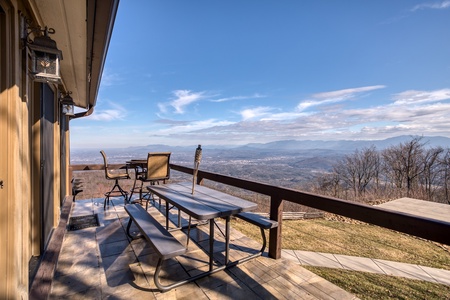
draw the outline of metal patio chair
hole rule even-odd
[[[139,175],[137,179],[141,181],[141,185],[139,189],[139,199],[132,202],[146,200],[146,210],[148,207],[148,202],[154,199],[152,194],[148,192],[144,193],[143,190],[144,183],[148,183],[151,185],[159,184],[161,182],[166,183],[167,180],[170,179],[170,158],[171,152],[149,152],[147,158],[147,164],[145,170]]]
[[[105,176],[107,180],[114,180],[115,184],[114,185],[110,191],[105,193],[104,208],[106,208],[106,204],[108,203],[109,204],[110,197],[112,196],[119,195],[119,192],[124,198],[124,202],[126,203],[128,199],[128,193],[122,189],[122,188],[119,184],[119,180],[124,179],[130,179],[130,178],[127,167],[125,170],[118,170],[114,172],[109,168],[107,157],[104,151],[102,149],[100,152],[104,160]],[[117,191],[114,190],[117,188]]]

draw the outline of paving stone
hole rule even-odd
[[[88,268],[84,270],[79,272],[72,272],[68,275],[61,276],[55,277],[52,283],[52,294],[56,296],[61,296],[65,295],[78,293],[89,290],[94,287],[100,286],[101,283],[100,278],[100,273],[98,268]]]
[[[99,244],[100,253],[101,257],[104,257],[114,255],[119,255],[124,253],[127,252],[133,251],[133,250],[128,241],[129,240],[120,240],[122,241],[118,241],[110,243],[103,243]]]
[[[60,295],[54,294],[49,295],[49,300],[83,300],[87,299],[94,300],[98,300],[102,299],[102,290],[100,286],[96,287],[90,288],[89,289],[78,292],[67,294]]]
[[[118,255],[107,256],[101,258],[103,269],[104,267],[105,272],[109,271],[128,270],[130,264],[137,262],[137,259],[134,253],[135,252],[126,252]]]
[[[373,261],[370,259],[359,257],[350,256],[342,255],[334,255],[335,257],[343,267],[344,269],[356,271],[376,273],[381,274],[385,274],[383,270]]]
[[[339,299],[350,299],[349,294],[299,266],[296,252],[283,252],[283,254],[297,257],[297,263],[291,263],[286,260],[275,260],[262,256],[224,271],[219,272],[164,293],[159,292],[154,285],[153,278],[155,268],[158,259],[154,251],[144,239],[129,240],[125,232],[129,217],[125,211],[122,197],[116,197],[103,211],[103,198],[98,198],[77,203],[76,212],[81,213],[92,211],[99,213],[100,226],[67,233],[63,245],[55,275],[51,299],[136,299],[247,299],[295,299],[310,299],[333,296]],[[209,228],[207,224],[191,228],[188,254],[165,261],[160,275],[163,284],[169,284],[208,270]],[[258,242],[250,239],[232,228],[230,242],[230,260],[238,260],[259,250],[261,246]],[[215,228],[215,242],[214,255],[220,264],[224,259],[224,238],[219,229]],[[172,232],[174,236],[183,243],[187,241],[186,230]],[[165,217],[152,206],[148,209],[165,225]],[[171,211],[172,220],[177,221],[177,212]],[[182,212],[183,224],[186,224],[187,216]],[[218,222],[218,227],[224,230],[224,222]],[[138,230],[133,224],[132,230]]]
[[[374,261],[387,275],[403,277],[407,278],[423,280],[428,281],[435,281],[435,279],[417,265],[401,263],[376,259]]]
[[[328,267],[333,268],[342,268],[342,266],[333,254],[316,252],[314,253],[295,250],[294,252],[297,257],[301,263],[302,264],[314,266]]]
[[[450,287],[450,272],[449,270],[445,270],[433,268],[422,266],[419,267],[422,269],[428,274],[437,282],[443,284],[449,285]]]

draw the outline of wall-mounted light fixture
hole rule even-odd
[[[74,103],[73,98],[69,95],[73,92],[69,91],[68,92],[60,94],[60,98],[62,113],[66,115],[67,116],[74,116]]]
[[[58,83],[61,81],[60,72],[60,60],[62,60],[62,51],[58,49],[54,40],[49,37],[49,34],[55,34],[55,29],[46,27],[42,30],[40,27],[34,28],[28,27],[30,31],[27,35],[26,40],[26,44],[30,51],[32,60],[31,65],[31,72],[33,75],[35,80],[41,82],[53,82]],[[39,35],[32,40],[28,37],[33,32]]]

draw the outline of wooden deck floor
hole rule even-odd
[[[160,293],[154,285],[153,278],[157,257],[144,239],[130,241],[125,233],[128,217],[123,208],[123,200],[114,200],[107,210],[103,210],[103,199],[92,199],[75,202],[72,215],[85,215],[97,213],[102,224],[98,227],[92,227],[66,233],[52,285],[50,299],[138,299],[142,297],[146,299],[322,299],[357,299],[354,296],[291,261],[281,259],[275,260],[263,256],[177,288],[165,293]],[[189,250],[187,254],[165,262],[162,274],[162,283],[168,283],[195,275],[199,270],[208,269],[208,256],[204,249],[208,249],[209,237],[209,226],[201,225],[191,230],[190,237]],[[261,245],[237,231],[232,229],[230,259],[235,260],[256,251]],[[215,258],[217,265],[224,261],[224,240],[220,230],[216,230]],[[187,236],[185,230],[172,232],[182,243],[186,242]],[[149,212],[164,222],[164,218],[156,208],[149,208]],[[224,226],[219,223],[219,228]]]

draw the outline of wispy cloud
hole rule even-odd
[[[199,101],[208,97],[206,92],[193,92],[189,90],[176,90],[172,92],[175,97],[176,98],[168,103],[158,103],[158,106],[161,112],[166,113],[168,112],[168,108],[169,106],[173,108],[175,113],[180,114],[185,114],[185,107],[195,102]]]
[[[206,120],[199,120],[188,122],[174,122],[168,127],[161,129],[157,130],[153,130],[150,136],[163,136],[167,135],[184,133],[194,131],[202,130],[208,128],[219,126],[226,126],[234,123],[227,121],[212,119],[208,119]]]
[[[450,1],[448,0],[444,0],[446,1],[428,2],[427,2],[420,4],[417,5],[412,8],[411,11],[414,11],[426,9],[445,9],[450,8]]]
[[[346,100],[352,98],[357,94],[359,93],[371,91],[373,90],[385,88],[385,86],[383,85],[374,85],[376,86],[371,86],[355,88],[344,89],[335,91],[318,93],[313,95],[313,98],[321,99],[340,100]]]
[[[89,120],[101,121],[105,121],[124,120],[127,115],[127,110],[123,107],[120,105],[113,103],[109,102],[109,106],[112,108],[104,109],[95,109],[93,114],[87,118],[91,119]]]
[[[293,111],[284,112],[280,112],[280,109],[273,107],[263,106],[251,108],[245,108],[239,112],[243,121],[250,121],[248,120],[257,121],[286,121],[306,116],[313,112],[305,112],[308,108],[346,101],[356,98],[362,94],[368,92],[386,87],[383,85],[374,85],[376,86],[371,86],[339,90],[314,94],[311,97],[312,99],[302,101],[297,105]]]
[[[154,122],[156,123],[168,125],[174,126],[175,125],[179,126],[182,125],[187,125],[191,123],[191,121],[179,120],[163,119],[159,119]]]
[[[376,86],[371,86],[355,88],[345,89],[335,91],[319,93],[312,95],[313,100],[305,100],[299,103],[297,107],[297,111],[303,111],[310,107],[339,102],[345,101],[354,98],[359,94],[379,89],[385,88],[385,85],[374,85]]]
[[[441,89],[430,91],[407,91],[391,95],[392,102],[385,105],[353,109],[338,109],[334,108],[306,113],[297,111],[281,112],[276,107],[264,107],[248,108],[241,111],[242,121],[218,127],[203,129],[209,134],[202,136],[219,143],[224,140],[230,143],[242,141],[248,142],[265,142],[283,139],[359,139],[363,137],[367,139],[377,139],[390,137],[400,134],[446,135],[450,130],[450,124],[448,120],[450,116],[450,89]],[[369,87],[316,94],[317,97],[327,100],[334,99],[349,99],[348,95],[358,92],[366,92],[377,88]],[[199,133],[198,138],[202,138]]]
[[[250,108],[244,109],[239,112],[241,116],[244,121],[255,119],[258,119],[269,116],[274,109],[275,108],[267,107],[257,107],[253,108]]]
[[[112,86],[116,84],[121,81],[121,78],[119,74],[110,72],[110,70],[106,69],[103,72],[101,80],[101,85],[104,86]]]
[[[260,143],[286,139],[323,139],[327,140],[346,139],[380,139],[400,135],[442,135],[447,136],[450,131],[450,89],[447,88],[427,91],[409,90],[381,97],[386,97],[391,100],[385,104],[366,107],[350,108],[335,104],[341,101],[358,99],[365,96],[367,92],[373,91],[385,87],[380,85],[352,89],[348,89],[314,94],[310,98],[318,102],[321,108],[316,110],[300,111],[295,105],[289,110],[283,110],[274,104],[270,106],[247,107],[237,112],[241,117],[241,121],[233,121],[213,118],[193,120],[181,120],[165,118],[154,122],[151,131],[147,127],[131,128],[120,127],[116,129],[121,144],[126,143],[137,143],[142,144],[159,142],[174,145],[193,145],[197,143],[222,145],[241,144],[256,142]],[[98,120],[113,120],[125,118],[127,114],[126,110],[120,106],[108,103],[108,109],[98,110],[91,118]],[[102,140],[104,132],[99,132],[98,140]],[[363,104],[377,103],[376,101]]]
[[[224,102],[237,100],[252,99],[258,98],[262,98],[266,97],[266,96],[256,93],[250,96],[238,96],[226,97],[218,99],[211,100],[211,102]]]
[[[286,112],[276,113],[264,116],[259,120],[264,121],[282,121],[286,122],[287,121],[305,116],[306,116],[310,113],[300,112],[295,112]]]
[[[439,89],[441,90],[429,91],[423,91],[411,90],[402,92],[394,95],[393,98],[396,104],[400,105],[407,104],[415,104],[431,102],[435,102],[450,99],[450,89]]]

